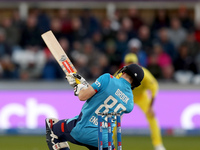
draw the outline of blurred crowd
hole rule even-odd
[[[101,74],[107,72],[114,74],[123,64],[124,56],[128,53],[135,53],[138,57],[140,65],[147,67],[157,79],[164,79],[169,80],[174,79],[180,82],[189,82],[200,73],[200,23],[195,23],[193,19],[188,14],[187,9],[184,7],[177,10],[176,16],[170,17],[166,10],[161,9],[157,11],[151,25],[147,25],[141,18],[139,11],[135,8],[127,9],[126,15],[122,15],[118,9],[113,16],[101,18],[94,16],[91,10],[87,9],[82,10],[81,14],[76,16],[70,15],[68,9],[59,9],[53,17],[47,13],[38,9],[33,10],[24,21],[21,19],[18,11],[13,11],[11,16],[6,16],[1,18],[0,27],[0,79],[15,79],[28,80],[35,79],[54,80],[63,78],[64,74],[50,52],[46,47],[41,38],[41,34],[51,29],[61,45],[81,75],[90,80],[96,79]]]

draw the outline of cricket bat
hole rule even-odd
[[[51,51],[52,54],[57,61],[60,66],[66,75],[69,75],[69,73],[76,73],[77,71],[76,69],[66,54],[56,38],[51,30],[49,31],[48,31],[41,35],[42,37],[42,38],[50,51]],[[76,83],[79,84],[80,82],[76,77]]]

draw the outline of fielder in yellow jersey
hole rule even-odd
[[[157,93],[159,89],[158,83],[156,79],[154,77],[147,69],[143,67],[144,75],[144,77],[141,83],[141,85],[133,90],[134,99],[134,103],[138,105],[145,115],[149,123],[149,127],[151,132],[151,136],[153,147],[154,145],[155,150],[165,150],[164,145],[163,147],[162,139],[158,122],[153,109],[153,103]],[[125,56],[125,61],[124,59],[125,65],[128,65],[134,63],[138,64],[138,59],[136,55],[134,53],[130,53]],[[121,73],[114,75],[118,78],[120,78],[121,74]],[[114,136],[114,140],[116,138],[115,134]],[[150,95],[149,93],[150,90]]]

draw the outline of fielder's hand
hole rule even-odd
[[[74,88],[74,95],[77,96],[78,96],[79,92],[84,88],[87,88],[89,86],[81,84],[77,84]]]

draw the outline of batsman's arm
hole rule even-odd
[[[81,101],[85,101],[92,97],[93,96],[99,91],[103,89],[103,87],[107,87],[108,84],[111,77],[111,75],[107,73],[108,74],[104,74],[99,77],[93,84],[89,85],[89,84],[85,84],[86,86],[87,85],[87,87],[83,87],[82,85],[86,82],[82,82],[83,84],[81,85],[82,84],[78,84],[78,86],[79,86],[81,90],[79,90],[78,95],[78,96]],[[77,89],[76,91],[78,91]]]
[[[93,96],[99,91],[103,90],[103,86],[104,88],[107,87],[108,84],[111,77],[111,75],[107,73],[108,74],[104,74],[99,77],[94,83],[90,85],[88,83],[88,87],[81,90],[78,96],[81,101],[83,101],[87,100]]]
[[[80,100],[81,101],[85,101],[92,97],[92,96],[96,94],[96,92],[90,84],[88,87],[89,88],[84,88],[81,90],[80,91],[78,95],[78,96]]]

